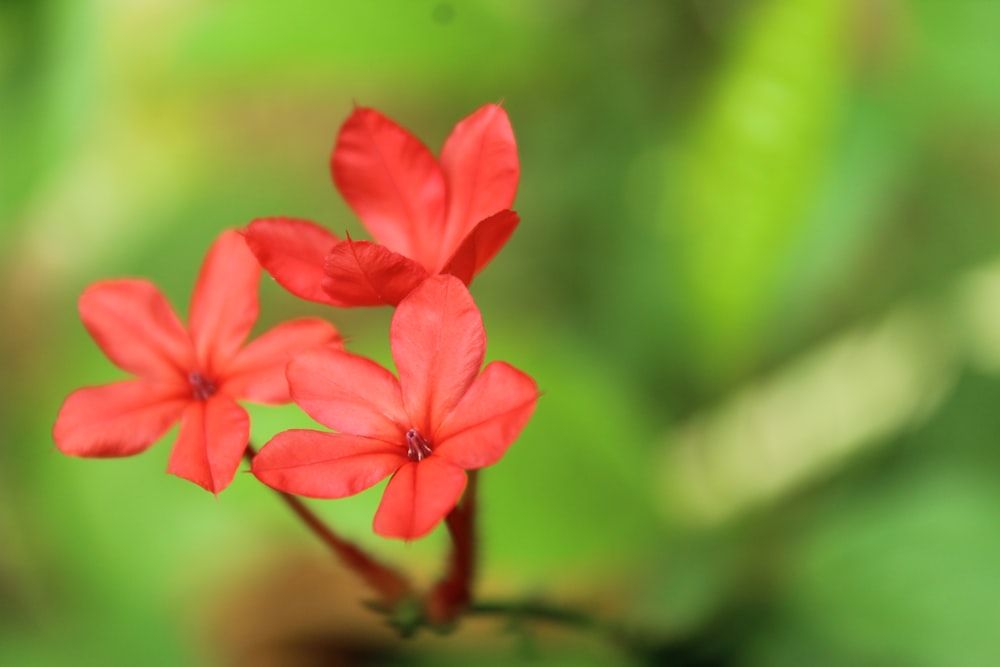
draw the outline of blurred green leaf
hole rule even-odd
[[[983,408],[1000,398],[997,382],[968,375],[946,407],[922,430],[899,439],[888,452],[846,475],[846,484],[831,485],[786,514],[797,518],[781,531],[790,541],[783,569],[786,578],[778,595],[782,612],[761,643],[761,665],[792,665],[808,657],[811,665],[816,655],[826,656],[828,664],[877,665],[896,664],[919,667],[996,664],[1000,658],[1000,636],[995,631],[996,600],[1000,597],[1000,577],[994,557],[1000,548],[1000,486],[992,472],[999,458],[991,434],[997,431],[997,413]]]
[[[1000,549],[1000,536],[995,529],[1000,494],[994,483],[938,470],[889,487],[863,508],[849,506],[817,529],[803,550],[801,564],[790,585],[795,614],[812,626],[819,640],[848,655],[917,667],[993,664],[1000,658],[1000,638],[994,628],[996,601],[1000,595],[1000,576],[996,572],[995,555]]]
[[[844,14],[847,4],[834,0],[768,0],[748,22],[743,39],[730,55],[702,112],[670,173],[677,181],[668,188],[667,224],[682,284],[689,288],[692,339],[698,348],[695,358],[709,377],[723,379],[746,367],[749,352],[759,345],[761,331],[779,277],[775,269],[785,262],[804,221],[804,215],[826,168],[842,114],[844,66]]]

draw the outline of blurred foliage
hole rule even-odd
[[[522,161],[518,232],[473,288],[490,332],[490,353],[534,374],[544,391],[537,415],[503,462],[482,474],[483,591],[488,597],[554,599],[624,623],[651,641],[649,664],[733,666],[836,665],[974,666],[1000,664],[1000,642],[992,628],[1000,578],[993,556],[1000,545],[1000,417],[1000,264],[1000,5],[988,0],[641,0],[265,1],[6,0],[0,3],[0,358],[5,379],[0,404],[0,665],[136,664],[642,664],[585,634],[495,619],[468,621],[453,636],[395,640],[360,603],[365,595],[324,566],[326,555],[259,483],[243,474],[216,501],[189,483],[164,475],[170,438],[132,460],[84,461],[58,455],[49,433],[61,400],[74,388],[118,378],[78,323],[74,301],[86,284],[106,276],[141,275],[158,282],[183,313],[202,254],[219,230],[272,214],[310,218],[363,239],[366,234],[330,184],[327,162],[337,129],[355,103],[378,107],[437,149],[454,123],[484,102],[502,100],[513,121]],[[441,531],[417,544],[387,543],[369,533],[378,488],[357,497],[315,505],[338,529],[430,581],[448,544]],[[332,311],[296,301],[266,280],[260,328],[305,312],[331,318],[350,338],[352,348],[386,362],[388,311]],[[309,420],[290,408],[253,408],[255,441]]]

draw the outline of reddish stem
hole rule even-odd
[[[451,511],[445,519],[453,544],[447,573],[437,584],[428,597],[426,612],[429,620],[438,626],[448,626],[470,607],[472,599],[472,582],[475,576],[476,560],[476,536],[475,532],[477,471],[468,471],[469,479],[462,502]]]
[[[393,569],[380,563],[353,544],[340,537],[313,512],[305,504],[300,498],[291,494],[275,489],[275,491],[316,536],[328,545],[342,563],[358,575],[373,589],[379,594],[388,609],[392,609],[401,601],[410,596],[411,587],[407,579]],[[251,462],[256,453],[252,445],[248,444],[245,454],[246,461]]]

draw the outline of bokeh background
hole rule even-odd
[[[3,0],[0,14],[0,665],[570,665],[782,666],[821,665],[945,667],[1000,665],[1000,4],[987,0],[551,0],[343,0]],[[621,623],[653,646],[645,656],[627,655],[593,633],[498,617],[469,619],[451,636],[398,640],[362,603],[366,595],[267,489],[244,473],[218,498],[165,473],[170,438],[132,459],[93,461],[57,453],[49,432],[60,402],[74,388],[120,378],[77,321],[75,298],[94,279],[132,275],[154,279],[183,313],[202,254],[219,231],[263,216],[295,215],[367,238],[331,184],[327,164],[336,131],[355,104],[377,107],[438,149],[454,123],[485,102],[502,100],[512,120],[521,153],[520,229],[473,286],[490,334],[490,353],[533,373],[545,392],[534,419],[503,461],[482,475],[483,596],[554,601]],[[446,534],[407,546],[370,535],[378,489],[355,498],[313,505],[343,532],[429,583],[439,571]],[[360,352],[388,361],[387,310],[335,311],[297,301],[265,279],[260,329],[303,313],[330,317]],[[253,408],[255,442],[310,421],[291,408]]]

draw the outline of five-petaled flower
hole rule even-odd
[[[161,292],[147,280],[127,279],[98,282],[87,289],[79,299],[79,310],[84,325],[111,361],[137,378],[78,390],[69,395],[59,412],[53,433],[56,444],[66,454],[89,457],[113,457],[133,455],[145,450],[180,420],[179,432],[167,469],[217,494],[231,482],[249,441],[249,416],[235,399],[277,404],[291,401],[284,369],[293,353],[322,346],[340,348],[340,337],[333,325],[318,319],[300,319],[281,324],[243,347],[258,314],[259,265],[239,232],[227,231],[216,240],[205,259],[193,293],[187,329],[182,324]]]
[[[481,316],[463,282],[452,276],[435,276],[424,281],[400,303],[391,322],[390,343],[399,378],[372,360],[342,351],[323,349],[298,354],[287,367],[293,400],[317,421],[338,433],[294,429],[277,434],[254,459],[251,470],[262,482],[282,491],[319,498],[336,498],[354,495],[392,474],[374,519],[374,531],[385,536],[414,540],[428,533],[455,507],[466,485],[466,471],[496,464],[526,424],[535,407],[539,391],[531,377],[503,362],[490,362],[480,374],[487,342]]]
[[[458,123],[444,144],[439,163],[418,138],[371,108],[356,108],[340,130],[330,163],[336,186],[377,242],[344,240],[312,222],[288,218],[263,218],[251,223],[246,231],[247,241],[264,268],[289,291],[302,298],[341,307],[396,304],[427,277],[439,274],[455,275],[468,285],[510,238],[520,219],[511,209],[519,180],[517,149],[509,119],[502,107],[489,103]]]

